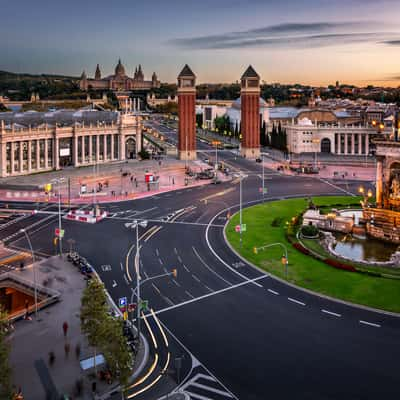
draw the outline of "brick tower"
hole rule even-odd
[[[178,76],[178,109],[179,121],[178,144],[179,159],[184,160],[196,160],[196,128],[195,105],[196,97],[195,76],[187,64]]]
[[[260,155],[260,100],[260,78],[252,66],[249,66],[241,78],[241,132],[242,136],[241,145],[241,153],[243,157],[250,158],[258,158]]]

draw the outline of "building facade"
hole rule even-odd
[[[90,89],[95,90],[130,91],[141,90],[149,90],[160,87],[160,83],[155,72],[152,75],[151,80],[145,80],[141,65],[135,69],[134,76],[130,77],[125,73],[125,69],[120,60],[115,68],[115,73],[102,79],[99,65],[97,65],[94,79],[88,78],[84,70],[79,83],[79,85],[81,90],[86,90]]]
[[[103,111],[60,111],[52,113],[45,113],[29,112],[16,114],[12,113],[0,113],[0,177],[32,174],[37,172],[57,170],[67,166],[80,166],[126,160],[135,157],[142,147],[142,124],[140,115]]]
[[[377,133],[376,129],[369,126],[364,126],[360,124],[354,125],[328,124],[314,123],[308,119],[304,119],[295,124],[288,124],[283,126],[286,131],[288,151],[295,154],[306,153],[329,153],[339,155],[369,155],[373,150],[372,138],[376,137]]]

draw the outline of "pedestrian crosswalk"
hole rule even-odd
[[[236,397],[231,393],[214,377],[205,371],[204,373],[200,372],[198,373],[192,374],[192,377],[179,387],[179,391],[185,393],[193,400],[219,400],[236,399]]]

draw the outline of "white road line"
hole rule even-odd
[[[116,281],[114,280],[113,279],[112,286],[114,289],[117,285]]]
[[[340,314],[333,312],[323,309],[322,308],[321,312],[327,314],[337,317],[341,317],[341,314]]]
[[[178,254],[178,252],[176,248],[174,248],[174,251],[177,256]]]
[[[194,279],[198,282],[202,282],[200,280],[196,275],[192,274],[193,279]]]
[[[155,251],[157,256],[158,258],[159,256],[159,251],[157,247]]]
[[[164,266],[163,268],[164,272],[167,273],[169,272],[167,270]]]
[[[190,272],[188,268],[187,269],[186,265],[183,264],[184,269],[188,272]]]
[[[359,322],[362,324],[374,327],[379,328],[382,326],[379,324],[368,322],[369,321],[360,320]]]
[[[179,287],[181,286],[174,278],[173,280],[174,284]]]
[[[193,251],[197,257],[201,262],[208,270],[214,274],[219,278],[229,285],[232,285],[232,282],[229,281],[224,278],[219,274],[216,272],[210,267],[207,264],[201,257],[194,246],[192,246]]]
[[[182,260],[180,256],[177,257],[177,258],[180,263],[182,263]]]
[[[275,295],[279,295],[279,293],[271,289],[267,289],[267,291]]]
[[[129,287],[130,283],[125,273],[124,273],[123,277],[124,275],[124,279],[127,285],[128,285]]]
[[[163,265],[163,260],[162,262],[161,258],[158,259],[160,264]]]
[[[191,382],[191,385],[189,386],[194,386],[205,390],[210,391],[223,396],[227,396],[231,398],[230,394],[227,392],[216,389],[212,387],[207,386],[202,384],[200,384],[196,382]]]
[[[131,287],[130,289],[131,289],[132,294],[135,294],[135,290]]]
[[[172,306],[175,304],[168,298],[169,297],[164,296],[165,301]]]
[[[160,294],[161,294],[161,293],[157,286],[153,283],[152,284],[152,285],[156,291]]]
[[[190,297],[193,299],[195,299],[193,295],[189,292],[186,290],[185,289],[185,293]],[[158,312],[159,311],[155,312],[158,313]]]
[[[204,285],[206,289],[210,291],[210,292],[214,292],[213,291],[211,288],[206,285]]]
[[[305,306],[306,304],[298,300],[288,297],[288,300],[295,303],[300,305]]]
[[[242,282],[223,289],[219,290],[194,298],[189,292],[185,291],[188,295],[192,297],[192,299],[175,305],[172,307],[170,307],[156,311],[155,314],[159,314],[191,303],[207,298],[211,296],[217,295],[248,284],[257,282],[258,281],[262,279],[268,278],[267,274],[259,277]],[[148,315],[150,314],[145,314]]]
[[[331,186],[332,187],[345,193],[353,197],[357,197],[356,196],[355,194],[348,191],[338,186],[333,184],[330,182],[326,180],[321,178],[317,178],[317,179],[326,184]]]
[[[148,277],[148,273],[147,275],[146,271],[143,271],[144,276],[145,274],[146,280]]]
[[[123,265],[121,261],[120,264],[121,271],[123,271]]]

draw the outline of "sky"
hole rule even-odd
[[[364,86],[371,84],[398,87],[400,83],[400,0],[121,0],[117,1],[93,0],[26,0],[12,1],[0,0],[0,70],[33,73],[51,73],[79,76],[84,69],[89,77],[93,77],[97,62],[104,76],[111,74],[120,57],[128,75],[133,75],[134,68],[140,63],[148,80],[154,70],[162,82],[173,82],[186,62],[197,75],[198,83],[231,82],[238,80],[248,65],[252,65],[266,83],[299,83],[317,86],[338,82]]]

